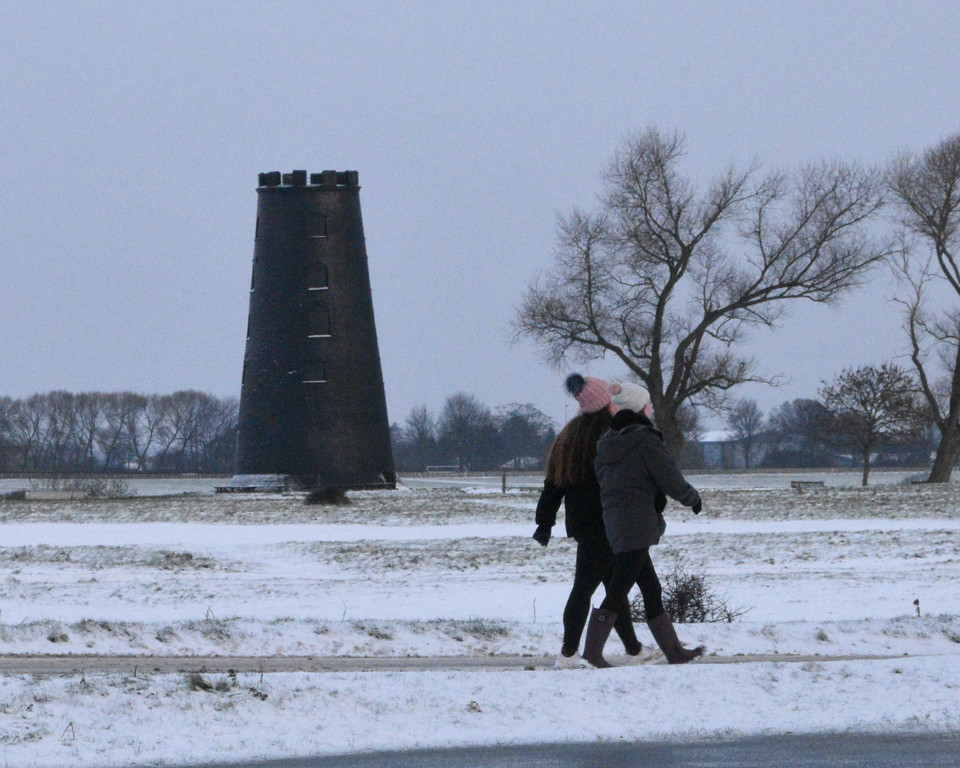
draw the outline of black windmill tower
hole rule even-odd
[[[276,476],[303,488],[342,489],[376,486],[394,487],[395,476],[359,198],[358,174],[354,171],[309,174],[301,170],[286,174],[276,172],[259,174],[257,217],[247,333],[239,414],[237,479]]]

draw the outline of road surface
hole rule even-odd
[[[819,735],[788,735],[730,741],[715,740],[683,743],[533,745],[516,747],[484,747],[363,754],[332,757],[289,759],[265,762],[217,764],[216,768],[593,768],[605,766],[618,768],[957,768],[960,764],[960,734],[935,734],[915,735],[846,733]],[[215,768],[205,764],[188,768]]]

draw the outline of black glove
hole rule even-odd
[[[551,526],[541,525],[536,528],[536,529],[532,537],[534,539],[543,546],[546,547],[551,537]]]
[[[702,511],[702,501],[699,495],[698,495],[696,500],[691,508],[694,514],[697,515]]]

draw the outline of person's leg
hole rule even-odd
[[[597,668],[606,668],[611,666],[603,656],[603,648],[617,618],[616,610],[623,604],[636,577],[636,553],[617,553],[614,558],[614,567],[606,597],[599,608],[594,609],[590,616],[584,648],[583,658]]]
[[[648,627],[669,664],[679,664],[686,663],[702,655],[705,651],[705,647],[701,645],[693,649],[686,648],[680,643],[671,618],[662,605],[662,589],[648,550],[644,550],[645,557],[641,559],[638,565],[638,581],[643,597]]]
[[[628,587],[628,593],[623,598],[616,610],[616,619],[614,623],[614,629],[622,641],[626,653],[631,656],[635,656],[641,653],[642,645],[636,634],[631,616]],[[606,593],[610,593],[614,569],[614,554],[608,543],[604,540],[596,556],[598,564],[606,564],[601,579],[604,585]]]
[[[563,638],[562,655],[569,657],[577,652],[590,607],[591,598],[602,580],[604,563],[598,561],[597,546],[589,540],[578,541],[574,581],[563,614],[564,633]]]
[[[662,602],[662,587],[649,553],[649,548],[637,552],[637,560],[636,583],[640,589],[644,605],[646,621],[648,621],[666,612]]]

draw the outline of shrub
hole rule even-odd
[[[342,506],[351,504],[345,491],[339,488],[321,488],[311,491],[305,498],[305,504],[310,505],[337,505]]]
[[[721,598],[716,596],[706,583],[705,574],[700,570],[692,569],[683,557],[678,557],[674,565],[674,569],[662,579],[664,608],[676,623],[731,623],[745,614],[746,610],[732,608]],[[637,594],[631,602],[631,618],[635,621],[647,621],[641,594]]]

